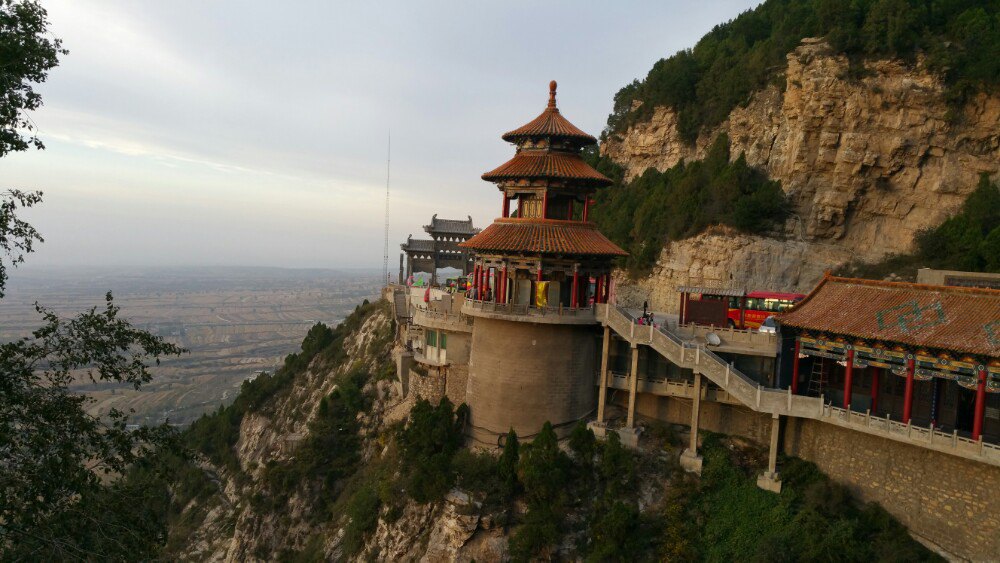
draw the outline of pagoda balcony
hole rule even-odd
[[[446,311],[438,311],[425,308],[416,308],[413,312],[413,324],[419,326],[432,329],[455,332],[472,333],[473,319],[465,314]]]
[[[475,317],[545,324],[582,325],[595,324],[599,322],[592,307],[575,308],[562,306],[546,307],[536,307],[521,303],[500,303],[492,301],[476,301],[467,299],[462,306],[462,314]]]

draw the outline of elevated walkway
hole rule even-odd
[[[628,386],[630,393],[647,392],[655,395],[686,398],[718,398],[720,402],[739,404],[755,412],[770,414],[774,419],[784,416],[813,419],[857,431],[993,465],[1000,466],[1000,446],[977,441],[927,428],[922,428],[863,413],[852,412],[826,404],[825,398],[793,395],[790,390],[765,387],[757,383],[697,341],[685,341],[673,328],[638,325],[627,312],[612,305],[596,305],[595,310],[596,319],[633,347],[648,346],[669,361],[682,368],[691,369],[696,375],[696,384],[689,390],[685,384],[671,381],[655,382],[645,381],[640,389],[635,360]],[[720,388],[724,394],[695,393],[694,387],[700,387],[699,376],[703,376]],[[605,361],[603,368],[608,375],[602,388],[602,398],[604,387],[626,389],[624,382],[608,372]],[[634,397],[630,397],[630,410],[634,408]]]

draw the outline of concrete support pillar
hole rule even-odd
[[[777,458],[779,446],[780,426],[780,416],[777,414],[773,414],[769,450],[769,455],[768,470],[759,477],[757,483],[759,488],[780,494],[781,486],[780,476],[777,470]]]
[[[597,419],[597,423],[604,423],[605,419],[606,397],[607,393],[608,377],[609,349],[612,336],[611,335],[610,327],[606,326],[604,328],[602,355],[599,377],[599,389]]]
[[[638,368],[638,362],[639,350],[637,346],[633,343],[632,350],[631,367],[629,380],[630,384],[626,427],[630,429],[634,428],[635,406],[637,390]]]
[[[978,375],[979,379],[977,387],[973,426],[972,439],[977,440],[981,439],[984,420],[986,397],[986,392],[987,374],[985,366],[980,366]]]
[[[689,447],[682,452],[680,459],[680,464],[686,471],[701,474],[703,462],[703,458],[697,453],[701,398],[702,392],[702,374],[696,371],[694,377],[690,438]]]

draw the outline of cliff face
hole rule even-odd
[[[733,157],[745,153],[747,161],[780,182],[793,203],[794,216],[786,223],[783,241],[744,236],[704,235],[665,247],[654,278],[682,280],[686,254],[729,271],[755,270],[772,258],[760,259],[760,252],[805,256],[810,264],[797,269],[779,268],[769,275],[749,275],[757,288],[809,289],[825,267],[834,267],[848,259],[875,261],[891,253],[908,252],[918,230],[937,225],[955,211],[975,187],[980,173],[996,174],[1000,161],[1000,96],[979,95],[954,117],[949,114],[942,82],[919,63],[912,67],[895,60],[866,61],[861,78],[852,78],[848,58],[834,53],[821,39],[808,39],[788,57],[785,92],[773,86],[754,95],[744,107],[736,108],[722,125],[701,135],[693,147],[682,142],[676,129],[676,115],[670,108],[656,107],[652,118],[606,140],[601,152],[625,167],[630,179],[650,167],[664,170],[683,160],[703,158],[709,143],[722,131],[729,135]],[[657,302],[670,299],[659,294],[668,282],[651,278],[638,285]],[[694,272],[687,277],[693,283],[721,282],[710,267],[703,278]]]

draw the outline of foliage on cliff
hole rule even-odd
[[[872,264],[853,264],[843,268],[840,274],[862,277],[881,278],[893,273],[910,279],[918,268],[929,268],[966,271],[1000,273],[1000,185],[983,175],[976,189],[967,199],[958,213],[937,226],[922,231],[916,236],[914,253],[891,256],[880,262]]]
[[[788,203],[779,183],[768,179],[764,173],[748,165],[743,154],[730,162],[729,141],[725,135],[719,135],[710,147],[704,160],[688,163],[682,162],[663,172],[651,168],[630,182],[624,183],[621,169],[608,159],[589,151],[586,156],[596,168],[616,181],[615,185],[598,193],[592,217],[607,236],[629,253],[623,264],[634,277],[646,274],[655,264],[665,242],[694,236],[713,224],[725,224],[747,233],[766,233],[782,223],[788,212]]]
[[[680,135],[692,143],[703,127],[710,127],[724,121],[733,108],[770,83],[780,81],[787,55],[806,37],[825,37],[833,47],[857,60],[863,57],[899,57],[910,60],[919,52],[925,53],[931,69],[941,73],[949,86],[949,99],[959,104],[980,88],[1000,86],[1000,3],[996,0],[770,0],[713,29],[692,48],[656,62],[644,80],[632,82],[617,92],[605,135],[621,132],[631,124],[649,118],[655,106],[669,106],[678,111]]]

